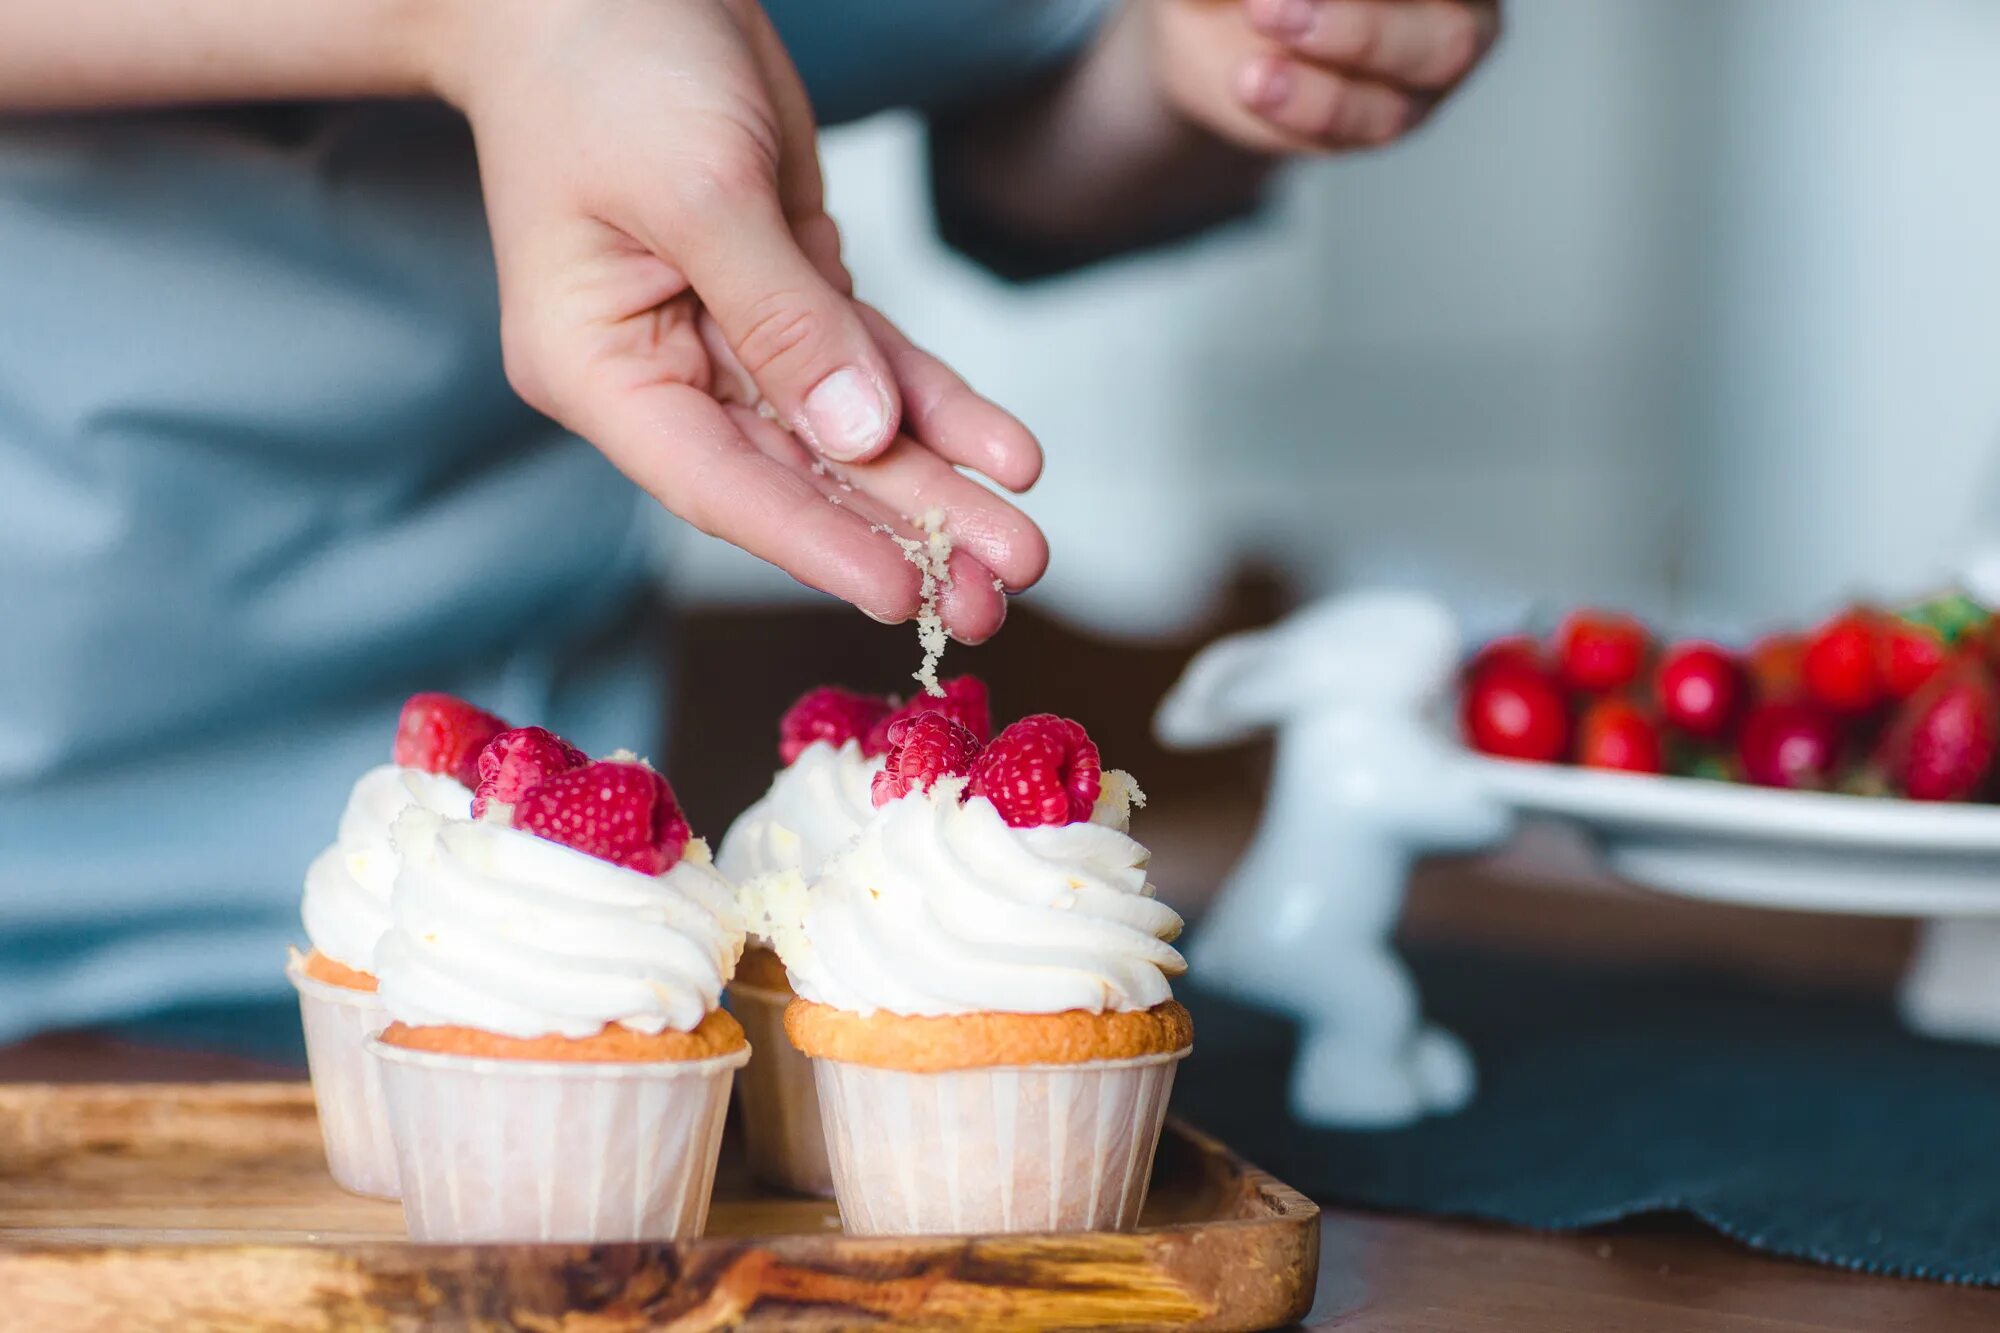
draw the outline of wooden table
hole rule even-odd
[[[1401,1333],[1609,1333],[1613,1330],[1686,1330],[1704,1333],[1802,1333],[1811,1330],[1869,1333],[1903,1330],[1942,1333],[2000,1328],[2000,1293],[1854,1275],[1760,1256],[1689,1223],[1648,1222],[1579,1235],[1558,1236],[1389,1215],[1331,1210],[1324,1219],[1319,1293],[1309,1327]],[[88,1036],[60,1035],[0,1049],[0,1080],[130,1081],[265,1078],[292,1073],[239,1059],[123,1045]]]

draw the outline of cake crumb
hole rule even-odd
[[[933,506],[919,515],[914,524],[927,536],[923,542],[902,535],[886,525],[877,525],[873,530],[887,535],[921,573],[919,609],[916,619],[922,661],[913,675],[925,695],[936,697],[944,694],[937,670],[948,641],[940,610],[942,595],[952,586],[948,563],[953,549],[952,538],[944,528],[945,516],[940,508]]]

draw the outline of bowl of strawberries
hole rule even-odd
[[[1704,639],[1666,639],[1632,616],[1591,609],[1574,611],[1546,638],[1511,635],[1483,645],[1465,664],[1459,698],[1459,731],[1493,793],[1524,813],[1563,817],[1588,830],[1615,871],[1636,882],[1676,892],[1759,905],[1903,915],[2000,914],[2000,616],[1971,598],[1956,592],[1895,609],[1853,605],[1808,630],[1773,633],[1741,648]]]

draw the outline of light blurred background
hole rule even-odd
[[[1033,604],[1098,629],[1144,636],[1185,628],[1207,610],[1239,560],[1270,562],[1304,590],[1384,578],[1430,582],[1485,619],[1535,603],[1606,600],[1700,621],[1807,615],[1853,589],[1906,592],[1955,570],[1989,501],[2000,536],[2000,77],[2000,7],[1987,0],[1509,0],[1507,38],[1475,82],[1423,132],[1391,151],[1298,169],[1263,219],[1190,248],[1020,290],[998,284],[943,249],[930,233],[915,122],[888,116],[828,136],[832,199],[862,291],[1040,433],[1052,463],[1029,507],[1050,531],[1057,559]],[[690,537],[673,560],[679,592],[698,603],[790,597],[785,581],[721,546]]]
[[[1305,166],[1288,177],[1263,217],[1191,247],[1024,288],[1003,285],[942,248],[930,229],[918,124],[888,116],[828,136],[831,198],[861,290],[1042,436],[1051,465],[1026,505],[1050,532],[1055,564],[992,645],[946,658],[993,679],[1000,716],[1050,708],[1080,716],[1157,797],[1146,827],[1163,891],[1193,908],[1248,836],[1263,771],[1261,751],[1176,757],[1151,746],[1145,721],[1193,647],[1222,629],[1261,622],[1323,589],[1386,581],[1444,592],[1478,634],[1586,601],[1626,606],[1683,627],[1738,634],[1777,619],[1800,624],[1853,592],[1899,597],[1953,577],[2000,531],[2000,6],[1983,0],[1508,0],[1509,33],[1490,63],[1430,127],[1387,153]],[[682,611],[674,772],[705,771],[697,827],[717,828],[769,780],[769,718],[820,679],[891,689],[916,660],[913,634],[866,625],[726,546],[673,528],[663,533],[671,599]],[[1509,866],[1573,885],[1585,864],[1575,848],[1519,849],[1474,896],[1428,877],[1412,900],[1411,927],[1672,951],[1677,938],[1708,960],[1753,948],[1818,972],[1895,975],[1909,940],[1904,924],[1784,918],[1782,929],[1758,930],[1754,913],[1595,893],[1590,911],[1536,912]]]

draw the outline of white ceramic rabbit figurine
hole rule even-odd
[[[1390,943],[1413,860],[1424,853],[1471,850],[1497,843],[1511,832],[1511,812],[1483,791],[1430,716],[1453,688],[1461,640],[1450,612],[1432,598],[1371,591],[1338,596],[1306,608],[1273,628],[1224,638],[1200,652],[1159,708],[1154,724],[1163,744],[1184,749],[1226,744],[1269,726],[1278,732],[1271,794],[1253,843],[1201,923],[1189,961],[1203,984],[1298,1018],[1303,1040],[1290,1082],[1293,1111],[1307,1121],[1328,1126],[1387,1127],[1463,1107],[1476,1085],[1471,1058],[1454,1035],[1423,1021],[1414,982]]]

